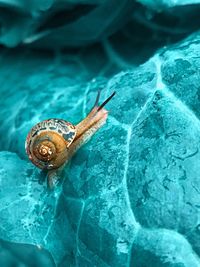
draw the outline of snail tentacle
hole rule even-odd
[[[113,98],[116,93],[115,90],[102,104],[98,107],[97,112],[99,112],[109,101]]]

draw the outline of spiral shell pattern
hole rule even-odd
[[[30,160],[38,167],[42,169],[53,169],[58,168],[63,165],[67,158],[68,148],[73,141],[76,135],[76,130],[75,126],[68,122],[63,120],[57,119],[48,119],[50,120],[45,120],[35,125],[30,131],[27,137],[25,144],[25,148]]]

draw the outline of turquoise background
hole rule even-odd
[[[0,130],[0,267],[54,267],[196,267],[200,266],[200,113],[199,109],[200,101],[200,1],[190,0],[169,1],[127,0],[0,0]],[[109,113],[107,122],[86,145],[81,148],[66,167],[61,178],[64,183],[51,192],[47,189],[45,177],[27,158],[24,146],[26,136],[32,126],[45,119],[52,118],[64,119],[76,124],[89,113],[99,89],[102,89],[101,102],[115,90],[117,94],[107,106]]]

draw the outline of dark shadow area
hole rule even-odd
[[[54,261],[53,260],[50,254],[44,249],[38,246],[23,244],[7,242],[7,241],[0,240],[0,266],[3,267],[16,267],[20,266],[37,267],[55,267]]]
[[[125,25],[125,27],[108,38],[109,42],[107,43],[106,50],[111,57],[115,56],[120,58],[114,61],[120,62],[118,61],[124,62],[124,65],[138,65],[146,61],[155,54],[158,49],[180,41],[199,29],[200,29],[200,5],[194,5],[171,8],[163,12],[157,13],[146,9],[139,5],[134,12],[131,21]]]

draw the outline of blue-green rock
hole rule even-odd
[[[199,82],[199,64],[200,34],[197,32],[184,41],[161,50],[143,65],[124,71],[112,76],[106,75],[106,71],[110,72],[103,55],[99,56],[99,65],[93,70],[92,51],[86,53],[84,57],[92,61],[85,61],[83,56],[66,54],[62,55],[42,54],[36,52],[15,50],[2,52],[0,69],[1,93],[2,97],[0,115],[1,150],[0,158],[0,237],[9,249],[13,244],[11,251],[19,251],[19,244],[35,246],[35,255],[41,252],[44,258],[44,263],[38,262],[41,266],[51,266],[51,255],[56,266],[106,267],[110,266],[121,267],[195,267],[200,266],[200,231],[199,212],[200,194],[199,167],[200,163]],[[87,144],[79,150],[65,169],[62,175],[62,184],[52,192],[47,190],[45,176],[28,161],[24,148],[25,137],[32,126],[43,119],[56,117],[68,120],[75,124],[85,116],[92,106],[98,89],[102,89],[102,100],[112,92],[116,90],[116,96],[107,106],[109,113],[108,121]]]

